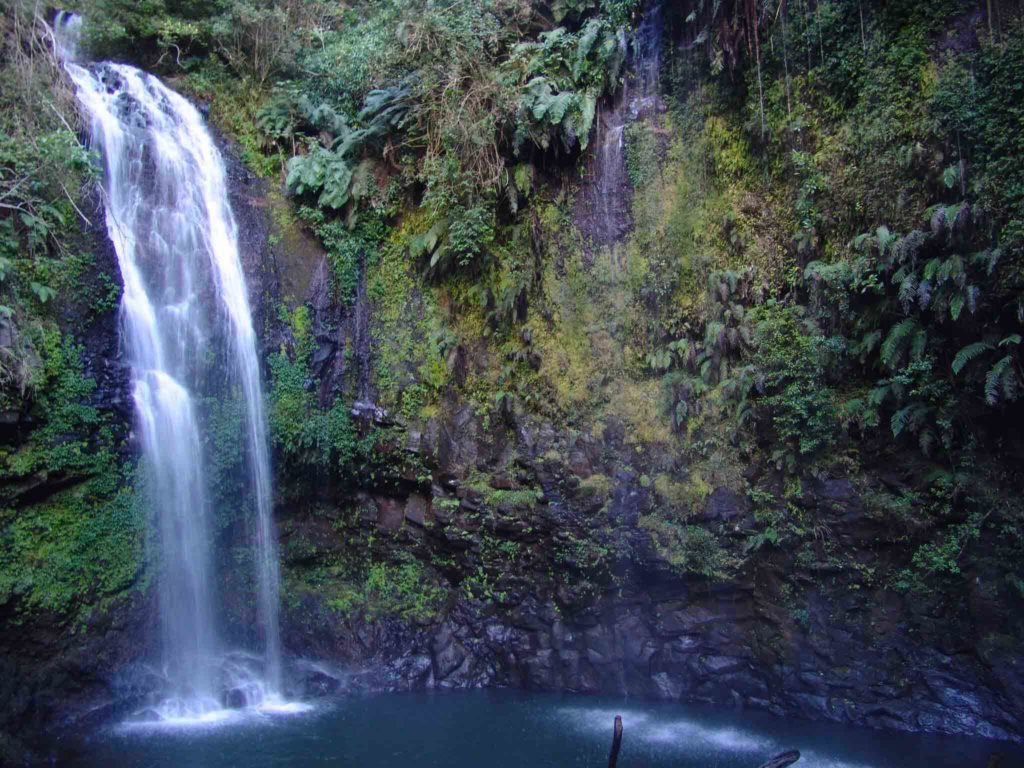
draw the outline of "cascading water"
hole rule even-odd
[[[266,423],[255,338],[238,247],[236,226],[227,196],[224,163],[196,108],[156,78],[130,66],[110,63],[83,65],[74,61],[80,18],[61,13],[55,23],[55,47],[75,85],[79,102],[92,120],[91,137],[104,159],[107,228],[115,247],[124,284],[121,312],[124,339],[133,374],[135,405],[159,528],[162,566],[159,590],[164,671],[171,688],[157,709],[162,718],[199,718],[223,708],[223,690],[241,691],[232,704],[274,703],[281,689],[281,653],[278,623],[279,575],[272,515],[272,491]],[[226,664],[216,621],[210,505],[204,473],[203,429],[196,401],[211,373],[210,354],[224,343],[245,408],[245,435],[255,511],[254,552],[259,624],[264,648],[262,676],[249,675],[236,658]]]
[[[628,51],[628,72],[621,91],[613,103],[601,106],[598,113],[594,140],[595,150],[588,159],[585,189],[579,200],[576,218],[590,237],[591,245],[597,247],[610,245],[621,239],[630,228],[630,187],[625,158],[626,128],[631,122],[653,118],[663,107],[659,93],[659,78],[663,21],[661,3],[652,3],[645,13],[630,46],[623,35],[620,46]]]

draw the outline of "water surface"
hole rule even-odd
[[[518,768],[547,766],[602,768],[607,764],[614,715],[623,715],[624,739],[618,768],[755,768],[770,756],[785,749],[799,749],[803,755],[796,768],[985,768],[993,753],[1005,753],[1001,768],[1024,766],[1024,749],[998,742],[936,735],[891,733],[773,717],[760,712],[735,712],[697,706],[608,698],[498,690],[488,691],[364,695],[322,702],[316,710],[302,714],[264,713],[182,730],[165,727],[113,728],[89,740],[67,764],[81,768],[247,768],[317,766],[349,766],[356,768]]]

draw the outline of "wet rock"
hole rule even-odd
[[[412,494],[406,499],[405,510],[405,519],[414,524],[422,527],[426,523],[430,510],[428,499],[418,494]]]

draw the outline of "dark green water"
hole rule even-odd
[[[699,707],[618,699],[505,691],[478,691],[355,696],[321,703],[315,711],[298,715],[252,716],[237,722],[186,729],[113,729],[88,741],[68,764],[80,768],[267,768],[310,766],[345,766],[353,768],[534,768],[540,766],[602,768],[607,764],[614,715],[623,715],[624,737],[619,768],[755,768],[768,756],[793,747],[804,753],[796,768],[985,768],[994,751],[1006,754],[1000,768],[1024,767],[1024,750],[999,743],[951,737],[890,733]]]

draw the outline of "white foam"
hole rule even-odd
[[[304,702],[287,700],[276,697],[271,697],[266,700],[248,707],[233,709],[225,708],[213,709],[192,714],[188,713],[177,714],[166,711],[148,710],[139,713],[133,718],[123,722],[114,730],[122,732],[206,730],[227,726],[268,724],[278,717],[285,717],[307,713],[315,709],[314,705]]]
[[[313,710],[315,706],[306,702],[284,700],[278,697],[270,697],[252,709],[262,713],[280,715],[302,714]]]
[[[622,717],[624,727],[642,725],[650,720],[650,714],[637,710],[624,710],[615,708],[593,707],[589,708],[573,707],[563,707],[558,710],[559,714],[579,729],[598,731],[610,730],[614,721],[614,717],[618,715]]]

